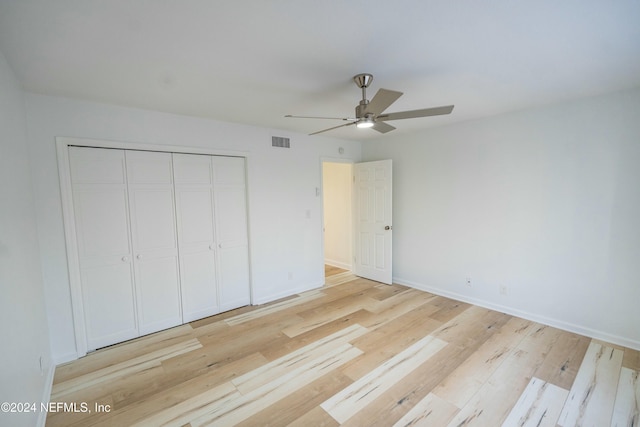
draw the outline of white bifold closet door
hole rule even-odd
[[[207,155],[173,154],[177,217],[178,221],[178,239],[180,251],[180,266],[183,312],[183,320],[187,322],[220,312],[217,285],[217,256],[215,237],[212,158]]]
[[[79,147],[69,147],[75,216],[87,345],[90,350],[177,325],[182,323],[175,214],[174,206],[172,159],[170,153],[165,153]]]
[[[69,152],[82,306],[88,351],[245,305],[250,304],[250,289],[245,170],[245,158],[71,146]]]
[[[250,303],[249,268],[246,205],[245,170],[243,158],[189,154],[174,154],[174,171],[182,292],[183,314],[185,322],[242,306]]]
[[[125,154],[123,150],[117,150],[70,147],[69,152],[74,206],[75,226],[82,292],[82,304],[88,349],[90,350],[136,337],[138,333],[134,285],[133,254],[130,239],[130,230],[126,175]]]
[[[139,331],[142,335],[182,324],[175,211],[172,160],[172,153],[136,151],[125,151],[131,225],[131,234],[134,260],[135,283]]]
[[[214,176],[214,204],[216,208],[216,224],[220,271],[219,276],[219,293],[221,312],[246,305],[250,303],[250,287],[246,191],[244,158],[212,156]]]

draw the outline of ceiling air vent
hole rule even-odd
[[[272,146],[275,147],[286,148],[290,148],[290,139],[288,138],[282,137],[272,136]]]

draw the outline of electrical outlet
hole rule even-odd
[[[506,285],[502,284],[500,285],[499,286],[499,293],[502,295],[508,295],[508,289]]]
[[[472,278],[468,277],[466,279],[466,285],[469,287],[471,287],[471,279]]]

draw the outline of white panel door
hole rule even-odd
[[[82,300],[88,351],[136,337],[139,333],[136,318],[136,301],[133,282],[132,251],[129,233],[129,215],[126,180],[125,155],[122,150],[69,147],[69,154],[73,194],[75,223],[80,272]]]
[[[354,190],[355,200],[355,274],[362,277],[388,284],[392,284],[392,160],[387,160],[355,164],[354,172],[355,176]]]
[[[246,190],[245,179],[245,158],[214,156],[213,161],[215,210],[216,216],[216,233],[219,261],[219,291],[220,309],[224,311],[250,304],[250,285],[247,219]]]
[[[171,153],[136,151],[126,151],[126,158],[133,252],[139,328],[141,335],[157,331],[181,324],[182,320],[176,227],[174,204],[172,160]]]
[[[177,217],[183,315],[183,321],[188,322],[215,314],[220,311],[217,292],[216,249],[214,234],[213,187],[212,162],[211,155],[173,154]]]

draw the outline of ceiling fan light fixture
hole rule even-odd
[[[372,117],[368,116],[360,120],[356,123],[356,127],[359,128],[369,128],[373,127],[375,123]]]

